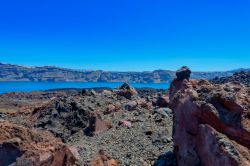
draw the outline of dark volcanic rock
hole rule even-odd
[[[182,80],[186,79],[189,80],[191,74],[191,70],[186,66],[183,66],[181,69],[177,70],[176,74],[177,78],[177,80]]]
[[[176,158],[173,152],[170,151],[160,156],[156,162],[155,162],[153,166],[177,166]]]
[[[154,101],[153,99],[153,104],[154,106],[163,107],[168,107],[169,105],[169,100],[168,96],[162,95],[158,95],[156,99]]]
[[[73,134],[88,127],[89,117],[89,110],[88,110],[82,106],[79,102],[71,98],[64,98],[66,99],[61,99],[54,101],[50,104],[45,106],[46,107],[40,107],[34,110],[33,112],[33,116],[36,120],[35,125],[38,128],[42,128],[51,131],[54,135],[63,139],[64,140],[66,139]]]
[[[135,95],[137,95],[137,91],[134,89],[136,88],[134,88],[127,83],[125,83],[120,87],[119,88],[117,91],[117,94],[124,97],[128,99],[130,99]]]
[[[167,92],[165,91],[167,90],[160,89],[146,88],[136,88],[136,92],[137,91],[139,96],[142,98],[146,98],[150,96],[152,96],[158,93],[162,94]],[[167,89],[167,84],[166,87]]]
[[[217,77],[211,80],[212,83],[221,84],[222,84],[230,82],[239,82],[248,86],[250,86],[250,72],[246,72],[243,71],[239,72],[238,72],[233,75],[234,76],[224,77],[220,77],[222,78]]]
[[[19,149],[17,145],[14,145],[18,143],[17,142],[9,141],[11,142],[5,141],[7,142],[3,142],[0,146],[0,165],[2,166],[6,166],[11,165],[11,164],[16,162],[17,158],[21,157],[23,154],[23,152]]]

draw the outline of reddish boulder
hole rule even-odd
[[[109,104],[106,109],[106,110],[103,111],[104,114],[110,114],[115,112],[119,112],[117,111],[121,110],[122,107],[120,103],[116,102],[118,103],[113,104]]]
[[[152,101],[154,102],[152,102],[154,106],[163,107],[169,107],[169,100],[168,96],[162,95],[158,96],[157,97],[157,98]]]
[[[119,166],[119,163],[115,160],[108,154],[102,150],[100,150],[95,159],[92,163],[91,166]]]
[[[76,149],[67,146],[58,139],[54,137],[48,132],[43,132],[36,130],[30,129],[4,121],[0,123],[0,165],[3,166],[13,165],[18,166],[30,165],[35,166],[65,166],[74,165],[79,158],[79,155]]]
[[[119,125],[129,128],[131,128],[132,127],[132,123],[131,122],[126,120],[121,120],[123,121],[119,121]]]
[[[187,79],[181,80],[176,79],[172,82],[169,93],[170,97],[170,105],[173,110],[174,116],[174,129],[173,138],[178,165],[182,166],[190,165],[219,166],[224,165],[233,166],[240,165],[245,166],[250,165],[250,120],[249,116],[250,110],[250,88],[238,83],[231,83],[220,85],[214,85],[205,80],[194,80],[188,81]]]
[[[148,110],[151,110],[152,108],[152,103],[147,101],[146,100],[146,99],[141,98],[137,100],[137,102],[139,106]]]
[[[97,112],[93,112],[91,113],[90,114],[89,121],[89,125],[87,129],[86,130],[86,134],[91,136],[97,134],[104,132],[108,130],[112,127],[111,123],[106,121],[102,120],[101,115]]]
[[[124,104],[124,109],[128,111],[132,111],[135,110],[138,105],[139,104],[135,101],[130,101]]]

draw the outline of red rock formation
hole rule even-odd
[[[35,166],[67,166],[75,164],[76,161],[79,160],[79,155],[76,149],[72,147],[69,147],[64,144],[58,139],[54,137],[48,132],[41,132],[36,130],[28,129],[24,127],[20,126],[4,121],[5,122],[0,122],[0,165],[3,166],[13,165],[18,166],[30,165]]]
[[[121,104],[119,103],[115,103],[113,104],[109,104],[105,111],[103,113],[105,114],[109,114],[120,111],[122,108],[121,109]]]
[[[232,166],[240,165],[245,166],[250,165],[250,88],[241,84],[231,83],[220,85],[214,85],[205,80],[177,80],[177,79],[172,82],[169,93],[171,107],[174,111],[174,130],[173,137],[178,165],[183,166],[203,165],[206,166],[219,166],[223,165]]]
[[[112,158],[109,154],[106,153],[102,150],[100,150],[95,159],[92,163],[91,166],[119,166],[119,165],[117,161],[113,159]]]

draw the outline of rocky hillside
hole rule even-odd
[[[230,82],[239,82],[248,86],[250,86],[250,71],[248,72],[240,71],[242,72],[237,72],[231,76],[227,77],[223,77],[219,78],[217,77],[211,80],[211,82],[219,84],[222,84]]]
[[[0,81],[70,81],[93,82],[126,82],[149,83],[170,83],[175,76],[175,72],[167,70],[157,70],[150,72],[119,72],[99,71],[101,70],[95,71],[84,71],[74,70],[56,67],[47,66],[41,67],[34,67],[32,68],[15,65],[5,64],[0,63]],[[232,75],[235,71],[230,71],[226,72],[193,72],[191,78],[202,78],[211,79],[215,77],[221,77],[228,76]],[[245,70],[244,68],[240,70]]]

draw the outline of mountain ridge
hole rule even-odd
[[[57,82],[74,82],[72,81],[79,82],[122,82],[145,83],[170,83],[175,76],[175,71],[158,69],[153,71],[145,71],[141,72],[135,71],[115,71],[93,70],[79,70],[59,67],[53,66],[46,66],[30,67],[10,64],[0,63],[0,81],[34,81]],[[191,76],[193,78],[200,78],[211,79],[215,77],[221,77],[230,76],[239,71],[250,71],[250,68],[246,69],[237,69],[228,71],[206,72],[193,72]]]

